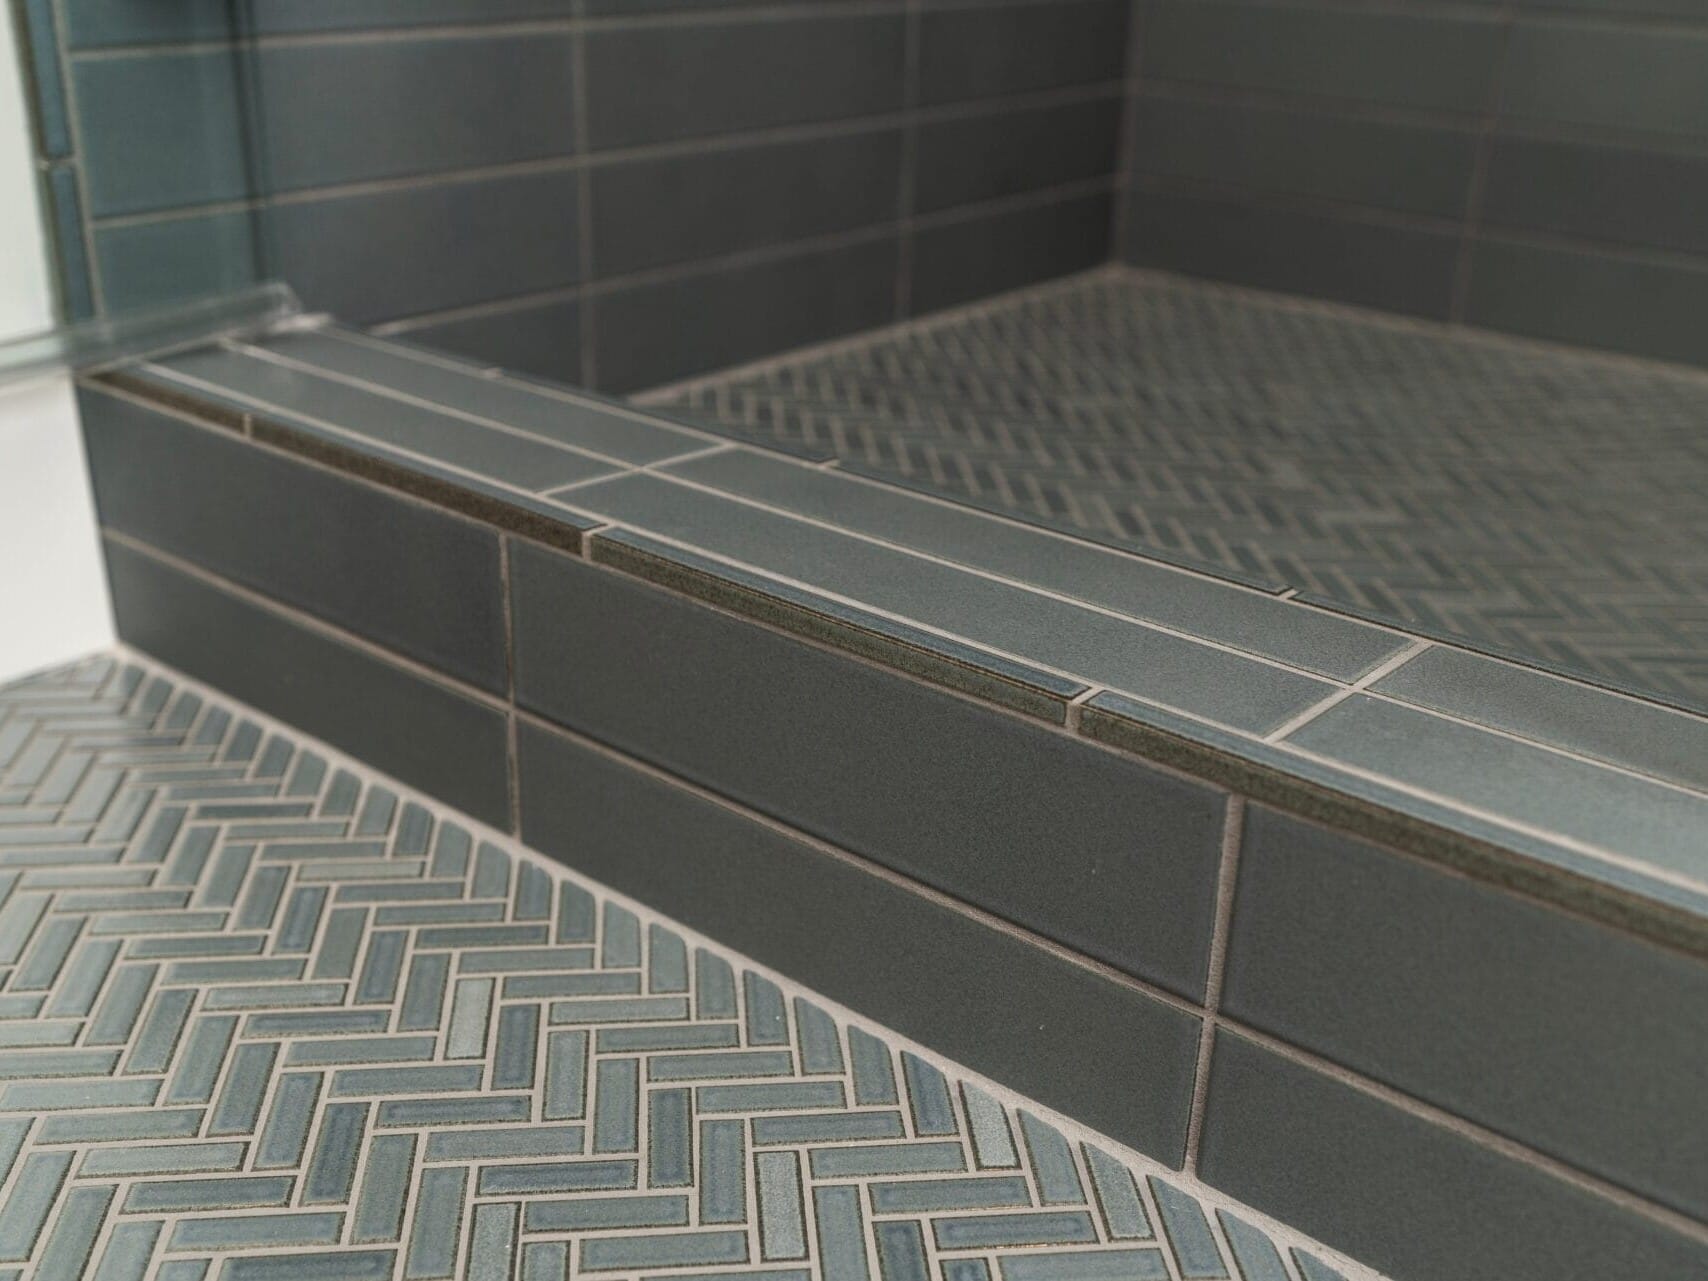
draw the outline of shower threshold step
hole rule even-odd
[[[83,381],[83,416],[121,637],[133,647],[301,729],[1062,1114],[1395,1277],[1696,1276],[1708,1260],[1708,720],[728,439],[685,421],[326,325],[134,364]]]

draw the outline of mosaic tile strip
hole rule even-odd
[[[100,657],[0,688],[0,1275],[31,1281],[179,1281],[340,1278],[761,1277],[781,1281],[1313,1278],[1339,1275],[1294,1240],[1164,1170],[1124,1158],[877,1031],[846,1026],[811,996],[233,708],[124,659]]]

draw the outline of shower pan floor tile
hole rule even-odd
[[[1211,1276],[1316,1281],[1341,1276],[1291,1236],[1177,1174],[1111,1147],[808,993],[315,744],[123,654],[98,656],[0,689],[0,1275],[20,1281],[266,1281],[273,1278],[564,1278],[571,1276],[984,1281]]]
[[[1708,707],[1708,523],[1708,374],[1378,316],[1348,308],[1120,268],[1111,268],[642,395],[639,399],[752,442],[833,457],[837,465],[1354,613],[1701,710]]]

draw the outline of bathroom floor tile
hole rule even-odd
[[[74,1024],[77,1034],[8,1046],[0,1108],[0,1166],[22,1170],[0,1193],[0,1260],[34,1276],[198,1277],[222,1281],[422,1277],[564,1278],[568,1271],[635,1278],[696,1273],[815,1281],[925,1265],[928,1247],[946,1250],[944,1277],[1116,1279],[1206,1275],[1238,1258],[1279,1257],[1309,1243],[1243,1226],[1250,1213],[1211,1194],[1179,1192],[1174,1176],[873,1029],[850,1027],[828,1004],[440,807],[415,800],[354,767],[326,767],[324,750],[122,657],[98,657],[0,688],[0,794],[51,814],[32,823],[44,859],[4,872],[0,941],[29,959],[59,922],[99,913],[103,928],[50,977],[45,963],[0,970],[0,1000],[37,970],[45,992],[22,992],[10,1026]],[[76,847],[52,840],[56,826],[86,828],[78,800],[23,747],[45,722],[95,769],[116,770],[118,795],[166,793],[174,759],[195,770],[228,760],[249,801],[271,793],[309,802],[329,825],[319,859],[295,836],[296,811],[128,827],[121,890],[78,889]],[[184,987],[138,988],[131,977],[174,962],[141,958],[152,942],[259,937],[268,956],[294,947],[303,972],[209,988],[193,1013]],[[447,883],[500,911],[482,925],[385,926],[374,903],[333,897],[323,872],[349,862],[358,885]],[[401,880],[374,880],[376,860],[411,869]],[[172,901],[126,897],[182,886],[191,892]],[[128,739],[153,745],[142,764],[126,757]],[[207,858],[180,859],[192,829]]]

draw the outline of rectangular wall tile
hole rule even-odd
[[[729,267],[616,290],[598,297],[597,386],[605,392],[624,393],[663,384],[793,347],[807,345],[884,323],[893,317],[897,247],[893,236],[844,247],[741,267]]]
[[[622,147],[721,133],[841,119],[899,109],[903,105],[904,23],[899,12],[797,18],[783,13],[743,19],[599,30],[589,34],[587,48],[590,140],[594,148]]]
[[[596,276],[607,277],[890,221],[898,215],[902,146],[900,130],[886,129],[812,140],[703,150],[699,153],[600,165],[590,172]]]
[[[1623,254],[1551,244],[1529,244],[1483,236],[1475,246],[1466,319],[1469,323],[1530,336],[1697,364],[1708,363],[1708,335],[1694,322],[1708,305],[1708,259],[1701,263],[1657,262]]]
[[[419,346],[512,371],[567,384],[580,383],[582,375],[582,311],[580,301],[573,299],[514,306],[411,326],[408,331],[393,335],[393,341]]]
[[[1097,266],[1107,258],[1112,201],[1107,193],[1097,192],[1067,200],[936,223],[914,233],[911,311],[918,314],[964,303],[993,292],[1015,288]]]
[[[1395,123],[1333,112],[1150,95],[1138,98],[1129,144],[1133,170],[1145,174],[1233,185],[1256,192],[1303,196],[1454,219],[1464,216],[1471,182],[1477,137],[1472,129]]]
[[[185,423],[87,387],[78,396],[99,518],[107,525],[493,692],[503,692],[506,676],[497,537],[490,530],[302,463],[271,455],[239,440]]]
[[[922,102],[929,104],[1000,96],[1123,77],[1129,0],[1047,0],[1043,3],[1006,3],[927,8],[920,20],[918,59]]]
[[[574,146],[575,93],[569,35],[534,35],[309,43],[260,46],[252,61],[261,105],[261,157],[267,190],[279,191],[569,156]]]
[[[1126,258],[1131,263],[1441,319],[1447,318],[1459,236],[1452,230],[1437,231],[1290,209],[1253,200],[1169,193],[1141,188],[1133,193],[1126,229]]]
[[[1138,71],[1144,79],[1206,83],[1360,101],[1388,106],[1480,113],[1491,103],[1500,56],[1501,26],[1494,15],[1346,6],[1319,2],[1268,3],[1263,0],[1141,0],[1139,18],[1142,40]]]
[[[1133,972],[1189,994],[1202,990],[1222,802],[1216,794],[943,694],[718,614],[615,574],[529,548],[518,548],[513,567],[519,699],[524,705]],[[733,735],[747,745],[740,754],[727,751]]]
[[[310,309],[328,310],[343,320],[362,324],[530,294],[574,284],[580,278],[576,173],[550,172],[444,182],[363,194],[350,194],[287,202],[271,206],[264,219],[271,271],[288,281]]]
[[[1708,1247],[1659,1224],[1227,1032],[1215,1046],[1199,1170],[1206,1183],[1402,1281],[1469,1275],[1515,1281],[1552,1281],[1560,1276],[1633,1275],[1677,1281],[1700,1276],[1708,1264]]]
[[[1483,223],[1498,228],[1539,231],[1579,238],[1699,254],[1708,253],[1708,158],[1696,151],[1510,136],[1498,137],[1490,158],[1482,209]]]
[[[94,231],[94,255],[106,312],[116,315],[212,297],[253,286],[261,276],[256,215],[240,211],[102,226]]]
[[[525,725],[522,730],[523,835],[529,844],[757,957],[909,1036],[926,1036],[934,1048],[1164,1161],[1179,1161],[1198,1025],[1193,1018],[934,904],[553,733]],[[1010,1031],[992,1038],[990,1028],[999,1023]]]
[[[1708,78],[1702,74],[1708,63],[1708,30],[1681,31],[1653,25],[1620,26],[1560,20],[1537,14],[1514,24],[1504,81],[1503,114],[1511,118],[1700,138],[1708,137]]]
[[[155,53],[80,61],[73,68],[89,208],[93,216],[129,214],[240,199],[251,194],[239,98],[238,53],[229,48],[200,52]]]
[[[498,711],[323,635],[109,540],[105,547],[119,637],[167,663],[295,725],[491,824],[508,826],[505,719]]]
[[[1700,1065],[1708,1059],[1708,1029],[1697,1013],[1708,1004],[1708,966],[1600,926],[1265,809],[1248,813],[1221,1008],[1241,1020],[1699,1218],[1708,1218],[1708,1091]]]
[[[922,121],[918,127],[914,209],[925,213],[1091,179],[1114,171],[1122,100],[1112,95],[1080,102],[1019,109],[1008,107],[983,114]]]

